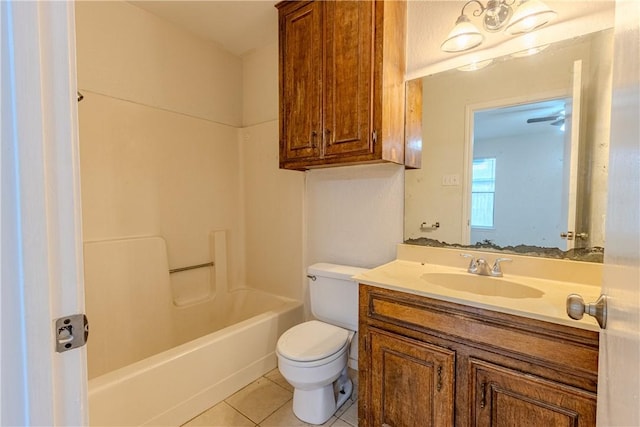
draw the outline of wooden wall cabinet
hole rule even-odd
[[[447,426],[595,426],[598,350],[598,333],[432,299],[360,284],[359,365],[359,425],[372,427]]]
[[[301,170],[335,165],[387,161],[404,164],[404,124],[405,90],[404,86],[406,6],[404,1],[326,1],[284,1],[276,5],[279,11],[279,77],[280,108],[279,112],[280,168]]]

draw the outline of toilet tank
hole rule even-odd
[[[308,267],[307,273],[310,277],[309,282],[311,310],[316,319],[357,332],[358,326],[358,283],[350,279],[353,276],[364,272],[368,269],[349,266],[325,263],[318,263]]]

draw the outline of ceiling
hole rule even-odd
[[[144,1],[129,1],[135,5],[199,36],[215,42],[233,54],[240,56],[252,50],[277,42],[278,34],[278,15],[274,0],[212,0],[206,1],[168,0]],[[479,59],[467,60],[466,56],[481,55],[486,51],[488,57],[496,57],[490,50],[502,44],[528,39],[529,35],[511,38],[502,33],[485,33],[486,39],[481,47],[473,50],[469,55],[454,55],[440,51],[440,45],[450,31],[466,0],[408,0],[407,28],[410,35],[407,45],[407,71],[410,78],[427,74],[421,70],[435,64],[442,64],[441,69],[450,69]],[[558,12],[558,17],[548,26],[535,32],[535,36],[540,38],[540,44],[548,43],[544,37],[556,40],[584,34],[583,28],[587,28],[589,32],[612,26],[614,0],[546,0],[547,4]],[[473,4],[464,10],[470,15],[474,10]],[[584,24],[579,22],[586,17],[590,19]],[[477,25],[479,18],[471,17]],[[448,64],[453,60],[461,63]],[[555,33],[561,33],[563,37],[558,37]],[[571,22],[577,22],[572,27]]]
[[[278,32],[278,18],[277,9],[273,6],[278,2],[270,0],[200,1],[165,0],[163,1],[130,1],[130,3],[160,17],[201,37],[215,42],[231,53],[240,56],[252,50],[277,42]]]
[[[474,116],[474,139],[487,139],[511,137],[525,135],[530,135],[535,133],[564,132],[564,128],[551,124],[556,123],[556,119],[550,120],[543,120],[527,124],[528,119],[537,119],[563,116],[565,111],[565,103],[571,99],[554,99],[550,100],[535,102],[485,110],[476,112]]]

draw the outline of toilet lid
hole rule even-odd
[[[349,332],[342,328],[318,321],[312,320],[293,327],[285,332],[278,341],[277,346],[278,353],[288,359],[301,362],[319,360],[329,356],[337,352],[344,347],[348,340]]]

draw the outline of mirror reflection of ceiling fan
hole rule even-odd
[[[547,116],[529,118],[526,122],[529,124],[534,123],[547,122],[551,122],[550,125],[555,126],[562,126],[565,122],[565,111],[563,110],[555,114]]]

